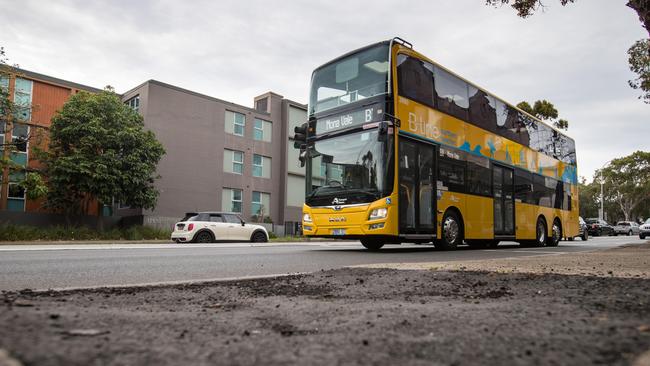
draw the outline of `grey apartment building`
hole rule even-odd
[[[153,80],[150,80],[123,94],[123,101],[144,116],[145,127],[154,132],[167,151],[158,166],[159,179],[155,182],[160,194],[155,210],[134,209],[118,205],[113,212],[121,216],[142,215],[144,225],[169,227],[187,212],[214,210],[237,212],[247,221],[270,222],[285,227],[290,234],[300,221],[305,189],[304,169],[299,166],[298,153],[290,140],[294,128],[307,120],[306,106],[270,92],[254,98],[254,109]]]

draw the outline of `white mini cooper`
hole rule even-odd
[[[181,243],[187,242],[204,243],[210,243],[216,241],[235,241],[268,242],[268,232],[263,226],[244,223],[240,216],[234,213],[222,212],[194,212],[192,213],[187,213],[183,219],[174,225],[174,230],[171,235],[172,242]]]

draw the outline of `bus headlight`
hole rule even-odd
[[[370,214],[369,216],[369,220],[372,220],[384,218],[387,216],[387,208],[379,208],[377,209],[373,209]]]
[[[308,222],[311,223],[312,221],[312,219],[309,213],[305,213],[303,216],[303,220],[304,222]]]

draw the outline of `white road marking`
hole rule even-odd
[[[167,244],[41,244],[33,245],[29,244],[19,245],[0,245],[0,251],[35,251],[58,250],[97,250],[120,249],[172,249],[195,248],[232,248],[255,247],[275,247],[298,246],[313,246],[336,247],[356,245],[354,243],[344,242],[278,242],[274,243],[254,243],[222,243],[200,244],[177,244],[173,243]]]

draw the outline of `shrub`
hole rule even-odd
[[[126,229],[113,228],[102,232],[85,227],[65,227],[61,226],[45,227],[40,227],[20,225],[6,223],[0,225],[0,241],[47,241],[70,240],[78,241],[93,240],[143,240],[166,239],[170,238],[171,231],[142,226],[133,226]]]

